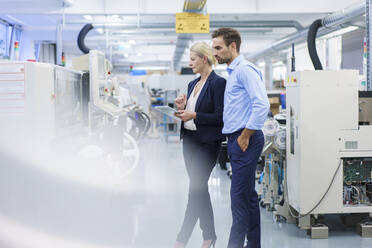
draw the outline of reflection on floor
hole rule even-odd
[[[183,161],[181,150],[181,144],[159,144],[159,141],[146,143],[147,151],[152,151],[150,156],[146,156],[146,180],[148,191],[145,206],[139,220],[140,231],[137,240],[137,247],[171,247],[181,224],[187,200],[187,187],[188,183]],[[261,211],[262,229],[262,248],[269,248],[279,247],[283,248],[314,247],[320,248],[353,247],[372,247],[372,239],[362,238],[352,230],[345,230],[339,219],[340,218],[329,217],[330,229],[329,239],[321,240],[311,240],[307,235],[305,231],[298,229],[295,225],[275,222],[272,213],[262,209]],[[216,247],[221,248],[226,247],[231,223],[230,198],[229,200],[230,179],[227,177],[226,172],[221,170],[217,164],[212,174],[210,181],[210,192],[215,216],[216,230],[218,238]],[[200,247],[202,240],[200,228],[197,225],[187,247]],[[148,237],[153,237],[152,241],[148,241]]]
[[[161,248],[172,247],[181,224],[186,205],[188,182],[182,156],[182,145],[178,142],[166,144],[162,139],[156,140],[142,140],[141,145],[141,162],[134,172],[119,183],[113,183],[108,173],[101,173],[95,168],[90,169],[86,165],[74,164],[63,164],[67,175],[71,175],[68,171],[79,174],[79,168],[86,171],[82,183],[55,175],[21,161],[7,154],[1,155],[0,182],[0,247],[48,247],[147,248]],[[283,248],[314,247],[318,248],[355,247],[372,247],[372,239],[361,238],[353,230],[345,230],[337,218],[329,218],[332,223],[328,240],[310,240],[304,230],[300,230],[294,225],[274,222],[272,213],[262,209],[262,248]],[[231,223],[230,201],[229,197],[230,181],[225,172],[216,166],[210,180],[210,189],[215,217],[216,230],[218,239],[215,247],[222,248],[226,247]],[[201,247],[202,238],[200,229],[197,225],[187,247]],[[99,185],[85,184],[94,172],[94,177],[106,177]],[[58,161],[47,165],[52,168],[59,166]],[[22,244],[17,239],[24,239]]]

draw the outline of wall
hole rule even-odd
[[[181,93],[186,93],[188,83],[197,77],[196,75],[179,75],[175,74],[170,74],[160,75],[154,74],[149,76],[147,79],[148,86],[151,88],[161,88],[164,90],[175,90],[179,89]]]
[[[345,69],[358,69],[361,75],[362,73],[363,75],[363,42],[365,34],[364,30],[357,30],[343,35],[342,38],[342,68]]]

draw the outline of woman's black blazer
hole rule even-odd
[[[196,118],[194,121],[197,129],[197,136],[198,140],[202,143],[208,143],[216,141],[221,141],[225,140],[225,136],[222,134],[223,122],[224,93],[226,84],[226,80],[218,75],[213,71],[210,74],[201,91],[195,106]],[[190,97],[196,84],[200,80],[200,76],[198,78],[192,81],[188,84],[187,99]],[[185,131],[184,126],[184,122],[182,122],[181,127],[181,138],[182,140]]]

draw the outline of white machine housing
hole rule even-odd
[[[290,73],[286,80],[287,112],[287,119],[286,124],[287,128],[287,177],[289,203],[299,214],[304,215],[314,208],[326,192],[339,165],[341,164],[333,183],[322,202],[311,214],[354,213],[372,213],[372,206],[363,205],[353,206],[347,206],[343,204],[343,171],[342,158],[357,157],[372,157],[372,126],[358,126],[358,71],[352,70],[342,70],[340,71],[301,71]],[[355,141],[358,145],[351,149],[345,142]]]
[[[81,73],[51,64],[30,62],[8,61],[0,61],[1,74],[0,79],[1,83],[0,88],[0,108],[1,130],[6,134],[10,132],[9,130],[16,130],[14,133],[21,135],[28,134],[39,141],[43,138],[49,140],[66,135],[74,130],[78,131],[82,124],[82,107],[81,103],[82,97]]]
[[[96,50],[91,50],[89,54],[89,63],[90,83],[91,97],[90,101],[94,104],[93,105],[99,108],[105,112],[110,114],[113,116],[117,116],[121,115],[125,113],[124,109],[108,101],[104,94],[105,89],[110,86],[109,83],[109,78],[108,73],[110,65],[106,59],[104,53]],[[116,88],[117,88],[116,92],[118,95],[120,91],[116,82]]]

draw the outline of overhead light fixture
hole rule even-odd
[[[138,51],[137,56],[142,56],[143,55],[140,51],[139,53]]]
[[[104,26],[109,27],[117,27],[124,26],[124,24],[122,23],[107,23],[103,24]]]
[[[93,19],[91,15],[86,15],[82,16],[87,20],[90,21],[94,20]]]
[[[116,15],[111,15],[106,17],[108,21],[110,21],[117,22],[121,20],[120,16],[115,14]]]
[[[101,28],[99,28],[95,30],[100,34],[103,34],[104,32],[105,31]]]
[[[280,66],[284,65],[283,61],[277,61],[273,63],[272,62],[272,66]]]
[[[260,67],[264,67],[265,66],[265,62],[259,62],[258,65]]]
[[[137,66],[136,69],[139,70],[170,70],[170,67],[168,66]]]
[[[63,5],[66,7],[70,7],[74,5],[75,0],[63,0]]]
[[[133,45],[137,43],[136,42],[135,40],[129,40],[129,44]]]
[[[131,47],[129,44],[125,43],[119,43],[118,42],[117,47],[119,50],[124,50],[132,48]]]
[[[323,39],[332,38],[334,37],[343,35],[343,34],[357,30],[360,27],[354,26],[349,26],[328,34],[322,37]]]
[[[127,58],[129,57],[129,54],[128,53],[124,53],[124,57]]]

